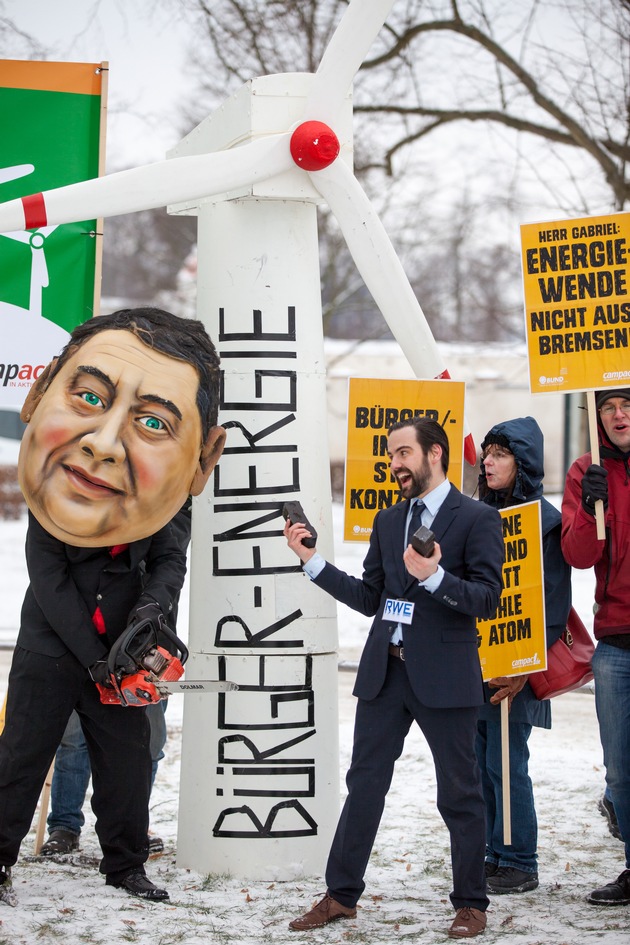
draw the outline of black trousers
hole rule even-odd
[[[414,719],[422,730],[434,758],[437,783],[437,807],[450,833],[453,887],[450,897],[455,910],[467,906],[485,911],[488,905],[485,877],[485,807],[475,749],[478,709],[474,707],[458,708],[429,708],[418,701],[409,683],[404,662],[390,655],[385,683],[376,699],[368,701],[359,699],[357,704],[352,761],[346,777],[348,792],[330,851],[326,871],[326,882],[329,894],[345,906],[354,907],[365,887],[364,875],[381,818],[396,762],[402,752],[405,738]]]
[[[16,646],[9,677],[5,727],[0,737],[0,866],[11,866],[16,862],[22,840],[29,830],[43,784],[72,710],[77,709],[90,755],[93,786],[92,807],[96,817],[96,830],[103,853],[100,871],[115,878],[144,863],[148,856],[149,799],[151,783],[150,728],[144,707],[128,707],[101,704],[97,690],[86,669],[69,653],[58,659],[27,651]]]

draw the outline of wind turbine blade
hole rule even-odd
[[[445,367],[429,326],[386,231],[362,188],[352,173],[342,161],[338,160],[327,168],[310,174],[311,180],[328,204],[338,223],[359,272],[415,373],[422,378],[434,378],[444,374]]]
[[[34,172],[34,165],[30,164],[23,164],[21,165],[15,165],[10,167],[0,168],[0,184],[27,176]]]
[[[310,173],[311,181],[324,198],[338,222],[358,270],[407,359],[418,378],[450,378],[426,319],[393,246],[380,220],[362,188],[347,165],[338,160],[322,170]],[[464,424],[464,457],[471,466],[476,464],[476,449],[472,435],[465,419]]]
[[[265,137],[228,151],[181,157],[108,175],[0,204],[0,233],[119,215],[220,194],[266,179],[294,166],[289,149],[290,133]]]
[[[330,41],[317,70],[311,91],[305,105],[303,120],[321,120],[334,128],[339,110],[366,55],[384,23],[393,5],[393,0],[351,0],[349,5]]]

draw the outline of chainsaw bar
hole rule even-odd
[[[152,677],[148,677],[160,694],[165,695],[170,695],[180,693],[200,693],[233,691],[238,689],[238,685],[228,680],[197,680],[165,681]]]

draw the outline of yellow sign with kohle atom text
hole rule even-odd
[[[547,669],[540,503],[532,502],[501,510],[505,551],[503,574],[504,587],[496,613],[491,619],[477,621],[479,655],[484,681],[499,676],[515,676]]]
[[[630,290],[629,267],[630,243],[630,214],[626,212],[604,216],[522,225],[521,234],[525,313],[531,392],[542,392],[596,390],[630,382]]]
[[[465,386],[463,382],[444,380],[399,380],[360,378],[351,378],[349,382],[348,427],[345,482],[344,541],[368,541],[372,531],[372,524],[376,512],[401,501],[401,495],[396,482],[389,469],[388,446],[388,429],[396,423],[419,415],[435,420],[447,431],[450,458],[448,474],[449,480],[461,489],[463,472],[464,412]]]

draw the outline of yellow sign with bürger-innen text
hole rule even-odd
[[[349,382],[348,425],[345,490],[344,541],[368,541],[371,535],[374,516],[380,509],[388,507],[401,500],[400,492],[390,471],[387,449],[388,429],[397,422],[417,416],[423,416],[437,421],[447,431],[450,457],[448,479],[461,490],[463,471],[464,413],[465,384],[449,380],[397,380],[366,378],[351,378]]]

